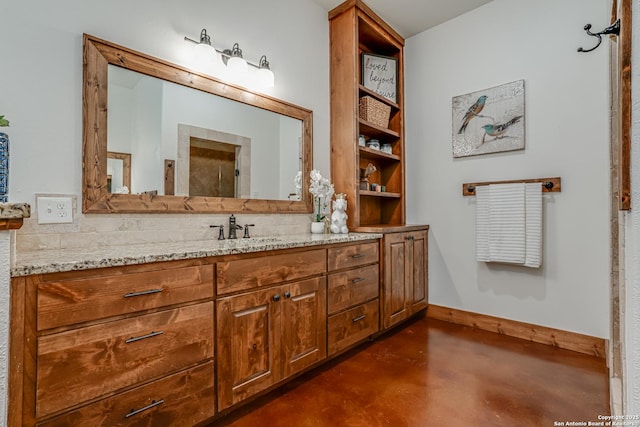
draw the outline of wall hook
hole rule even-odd
[[[588,35],[593,36],[598,38],[598,42],[597,45],[590,49],[584,49],[581,47],[576,50],[579,52],[590,52],[594,50],[599,47],[602,41],[602,35],[608,35],[612,34],[618,36],[620,33],[620,18],[615,23],[606,28],[602,31],[597,33],[592,33],[590,30],[592,26],[589,24],[585,25],[584,29]]]

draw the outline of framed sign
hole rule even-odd
[[[361,59],[362,68],[361,73],[363,86],[384,97],[395,103],[397,102],[397,60],[394,58],[371,54],[367,53],[363,53]]]

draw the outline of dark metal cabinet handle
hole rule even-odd
[[[281,298],[282,297],[278,294],[277,294],[273,296],[273,301],[278,302]]]
[[[412,236],[409,236],[405,238],[407,239],[405,240],[412,241],[414,240],[414,237]]]
[[[132,408],[130,412],[129,413],[125,415],[125,419],[134,416],[154,407],[160,405],[164,403],[163,399],[157,401],[153,400],[152,399],[152,403],[146,406],[136,410]]]
[[[148,334],[142,336],[136,337],[132,337],[126,340],[125,343],[129,344],[130,343],[136,342],[141,340],[154,337],[160,335],[164,333],[163,331],[159,331],[155,332],[152,332]]]
[[[358,254],[352,255],[353,260],[354,259],[361,258],[365,256],[365,254],[359,253]]]
[[[355,323],[360,321],[366,318],[366,315],[362,315],[352,319],[352,322]]]
[[[367,280],[363,278],[355,278],[350,281],[355,284],[356,283],[361,282]]]
[[[140,296],[149,295],[158,293],[162,293],[162,289],[150,289],[150,290],[135,292],[131,292],[124,295],[124,298],[128,298]]]
[[[287,297],[287,299],[291,298],[291,294],[290,292],[286,292],[284,295],[286,299]]]

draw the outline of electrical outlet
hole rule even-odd
[[[37,198],[37,204],[38,224],[67,223],[73,223],[73,210],[72,206],[73,202],[73,197],[47,197],[41,196]]]

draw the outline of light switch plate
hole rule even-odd
[[[73,197],[51,196],[37,196],[37,212],[38,224],[69,223],[73,222]]]

